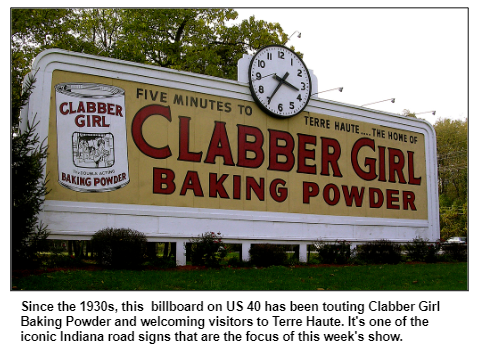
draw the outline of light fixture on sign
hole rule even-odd
[[[390,102],[395,103],[395,98],[392,98],[388,99],[376,102],[365,104],[364,104],[360,106],[365,106],[374,104],[383,102],[388,101],[392,101]]]
[[[331,89],[330,89],[323,91],[318,92],[311,95],[311,96],[320,94],[321,93],[329,92],[330,91],[337,90],[341,92],[343,91],[343,87],[339,87]]]
[[[297,31],[296,31],[291,35],[289,36],[287,40],[282,44],[285,45],[295,33],[298,33],[297,38],[301,38],[301,33]]]
[[[416,115],[429,113],[433,113],[431,114],[434,115],[436,114],[436,111],[425,111],[427,112],[413,113]]]

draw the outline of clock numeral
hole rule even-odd
[[[278,51],[278,58],[283,59],[284,59],[284,52],[280,51]]]
[[[305,90],[306,88],[305,83],[303,82],[301,82],[302,88],[301,90]]]
[[[297,97],[297,101],[298,99],[301,103],[302,99],[301,95],[300,93]]]
[[[272,60],[272,53],[267,53],[267,58],[268,60]]]
[[[293,66],[293,58],[291,58],[291,66]]]
[[[278,104],[278,109],[281,113],[283,110],[283,106],[280,102],[280,104]]]
[[[303,77],[302,74],[302,70],[300,69],[298,69],[297,76],[299,77]]]
[[[290,102],[290,109],[294,109],[295,108],[294,103],[295,102]]]
[[[258,66],[262,68],[265,68],[265,61],[261,60],[258,60]]]
[[[259,88],[259,92],[263,94],[264,92],[264,87],[260,85]]]
[[[256,75],[256,79],[259,80],[263,77],[262,76],[260,72],[257,72]]]
[[[269,105],[271,101],[271,99],[272,98],[267,96],[267,101]]]

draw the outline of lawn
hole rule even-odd
[[[236,290],[300,290],[304,291],[321,290],[468,290],[467,262],[457,263],[415,264],[405,263],[393,265],[329,266],[276,266],[265,268],[234,268],[183,270],[178,268],[170,270],[143,270],[139,271],[119,270],[72,270],[52,272],[12,278],[12,290]]]

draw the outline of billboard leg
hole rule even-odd
[[[306,243],[302,243],[300,244],[299,245],[299,261],[302,262],[307,262],[307,245]]]
[[[176,242],[176,260],[177,266],[182,266],[186,265],[186,259],[185,246],[185,242],[183,241],[180,241]]]
[[[251,244],[247,242],[242,242],[242,249],[241,253],[242,255],[242,259],[240,260],[247,262],[250,260],[249,249],[250,251]]]

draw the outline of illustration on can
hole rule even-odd
[[[91,83],[60,83],[55,86],[56,99],[57,134],[59,183],[69,189],[82,192],[103,192],[112,191],[125,186],[129,183],[127,140],[125,110],[125,91],[118,87],[103,84]]]

